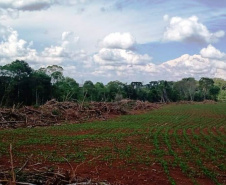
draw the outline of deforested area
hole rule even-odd
[[[85,81],[84,84],[78,84],[74,79],[63,76],[63,67],[55,65],[34,70],[24,61],[17,60],[9,64],[0,67],[1,71],[0,82],[1,90],[0,124],[0,184],[7,184],[124,184],[226,184],[225,151],[225,142],[226,104],[224,103],[225,81],[217,78],[213,79],[204,77],[197,80],[191,77],[176,81],[152,81],[146,84],[139,82],[123,83],[119,81],[111,81],[105,85],[100,82]]]
[[[191,0],[187,1],[173,0],[9,0],[0,0],[0,185],[226,185],[226,26],[225,22],[226,0]]]
[[[105,120],[121,115],[134,114],[148,111],[152,110],[157,109],[162,106],[161,104],[139,101],[125,99],[120,101],[114,102],[84,102],[80,104],[75,102],[59,102],[54,99],[46,102],[45,104],[38,107],[32,106],[24,106],[20,108],[0,108],[0,128],[13,128],[28,127],[28,128],[44,126],[51,126],[55,125],[68,124],[83,123],[87,121],[101,120]]]

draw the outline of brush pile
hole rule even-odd
[[[76,170],[77,168],[74,169],[67,159],[64,159],[67,161],[69,168],[67,169],[63,169],[58,166],[59,167],[46,167],[45,164],[39,163],[35,163],[34,165],[31,161],[32,156],[30,156],[27,160],[23,165],[24,166],[18,167],[13,165],[13,158],[10,159],[10,163],[11,163],[10,167],[4,169],[0,168],[0,185],[11,185],[15,184],[22,185],[44,185],[42,184],[51,185],[111,185],[106,181],[95,181],[89,178],[81,177],[76,174]]]
[[[128,100],[123,100],[116,102],[92,102],[88,103],[64,102],[59,102],[53,99],[49,101],[45,104],[39,107],[27,106],[18,109],[14,108],[0,108],[0,128],[8,128],[31,127],[42,126],[59,125],[63,123],[80,123],[88,121],[97,120],[105,120],[113,116],[117,115],[121,115],[132,114],[137,111],[146,111],[159,108],[162,105],[153,103],[147,102]]]
[[[24,168],[23,170],[19,171],[20,169],[15,168],[14,170],[15,180],[12,179],[12,170],[10,169],[0,170],[0,184],[3,185],[17,184],[20,185],[44,185],[42,184],[51,185],[110,185],[109,183],[105,181],[101,182],[97,182],[92,180],[88,178],[84,178],[76,175],[74,176],[73,177],[70,170],[54,169],[55,168],[42,167],[37,164],[34,167],[30,168]]]

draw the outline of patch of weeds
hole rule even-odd
[[[163,157],[165,155],[165,151],[160,149],[155,149],[151,151],[152,154],[158,157]]]
[[[219,167],[218,168],[223,171],[226,171],[226,165],[225,164],[221,164],[217,166]]]
[[[81,162],[85,160],[86,158],[86,153],[82,151],[78,152],[77,151],[74,155],[73,153],[73,157],[71,158],[73,158],[75,162]]]
[[[102,158],[103,161],[109,162],[113,161],[114,157],[114,155],[110,153],[111,154],[107,154],[103,157]]]

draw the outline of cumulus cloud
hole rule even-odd
[[[53,45],[49,47],[44,48],[43,50],[39,52],[35,49],[32,48],[32,42],[28,42],[24,40],[19,38],[19,35],[17,31],[9,27],[5,27],[0,24],[0,66],[10,63],[16,59],[23,60],[29,63],[32,68],[37,69],[41,67],[46,67],[49,65],[61,65],[64,69],[64,75],[72,77],[76,79],[84,79],[89,76],[92,76],[92,71],[94,68],[93,63],[92,56],[88,55],[84,50],[76,48],[77,43],[79,38],[75,36],[73,32],[63,32],[61,42],[59,45]]]
[[[57,62],[49,58],[50,56],[46,57],[42,54],[39,54],[36,50],[31,48],[32,46],[32,42],[28,43],[28,42],[24,40],[19,38],[19,35],[17,31],[10,27],[7,27],[0,25],[1,40],[0,47],[0,65],[3,65],[17,59],[21,60],[25,60],[31,64],[32,65],[40,65],[46,62]],[[57,52],[55,49],[55,53]]]
[[[209,58],[205,58],[200,55],[195,55],[191,56],[186,54],[175,59],[165,62],[161,64],[157,65],[150,63],[143,65],[128,65],[108,66],[102,65],[94,70],[93,75],[106,77],[110,80],[115,79],[119,79],[125,82],[130,82],[135,80],[138,81],[143,81],[148,82],[152,80],[171,80],[176,81],[186,77],[193,77],[199,80],[201,77],[220,78],[226,79],[226,64],[224,61],[211,59]]]
[[[18,59],[23,57],[26,56],[32,55],[31,53],[35,54],[34,53],[34,50],[30,49],[31,43],[26,43],[28,42],[22,39],[19,39],[18,34],[18,32],[9,27],[7,27],[0,25],[1,40],[0,47],[0,64],[3,64],[10,60],[18,58]]]
[[[185,77],[194,77],[198,79],[204,76],[215,77],[222,77],[223,74],[226,78],[225,64],[223,60],[214,60],[214,58],[209,57],[217,54],[218,52],[218,57],[221,57],[221,52],[215,49],[214,52],[208,50],[213,50],[213,46],[209,45],[206,49],[201,51],[202,55],[195,55],[191,56],[187,54],[173,60],[167,61],[161,64],[157,65],[152,63],[152,58],[148,55],[142,55],[134,51],[130,50],[130,47],[123,47],[120,45],[122,38],[121,40],[123,34],[119,33],[115,34],[111,34],[103,39],[108,41],[104,46],[98,53],[94,55],[93,59],[98,65],[92,73],[92,75],[101,76],[105,76],[111,78],[118,78],[123,80],[126,79],[131,81],[134,80],[149,81],[152,79],[157,80],[161,79],[168,80],[179,80]],[[210,53],[207,58],[207,54],[203,57],[204,53]],[[115,39],[108,39],[113,38]]]
[[[61,44],[57,46],[54,46],[46,47],[42,53],[42,56],[46,56],[46,57],[50,56],[51,57],[68,58],[73,58],[77,53],[75,51],[76,45],[79,39],[79,37],[74,36],[74,33],[72,32],[63,32],[62,35],[61,39]]]
[[[213,46],[212,45],[208,45],[207,48],[203,48],[200,52],[201,56],[212,61],[212,68],[216,69],[215,70],[214,78],[215,77],[225,79],[226,79],[226,54],[217,49]]]
[[[174,80],[178,80],[185,77],[194,77],[198,79],[207,76],[212,78],[215,77],[220,77],[225,76],[222,78],[226,79],[226,63],[223,61],[218,60],[214,60],[210,58],[205,58],[200,55],[195,55],[191,56],[187,54],[186,54],[176,59],[165,62],[159,65],[158,66],[159,72],[160,70],[163,74],[168,76]]]
[[[189,77],[187,76],[192,76],[196,77],[205,75],[206,74],[210,74],[210,75],[214,72],[212,69],[211,63],[209,59],[202,58],[200,55],[195,55],[191,56],[187,54],[185,54],[178,58],[173,60],[168,61],[158,66],[160,68],[171,75],[171,76],[178,77],[180,78],[184,76]]]
[[[44,61],[48,64],[57,64],[70,63],[74,63],[74,65],[77,65],[78,62],[84,66],[82,67],[86,67],[89,66],[90,60],[91,57],[83,50],[78,48],[77,44],[78,46],[79,37],[75,36],[73,32],[63,32],[62,35],[61,40],[61,44],[57,45],[52,45],[49,47],[44,48],[44,49],[39,55],[37,62],[40,62],[40,60]]]
[[[226,54],[217,49],[213,46],[210,44],[206,47],[208,48],[203,48],[200,52],[201,56],[205,57],[205,58],[220,59],[226,58]]]
[[[19,38],[18,32],[12,28],[0,25],[0,36],[1,34],[0,43],[0,65],[3,65],[17,59],[24,60],[29,63],[32,67],[37,68],[41,66],[53,65],[54,64],[72,63],[76,65],[79,61],[84,67],[89,66],[91,56],[90,58],[85,51],[80,49],[75,49],[79,38],[75,36],[73,32],[63,32],[62,37],[61,44],[44,48],[43,51],[39,52],[35,49],[32,48],[32,42],[28,42],[24,40]]]
[[[136,39],[129,33],[116,33],[112,33],[105,37],[102,42],[102,47],[97,54],[93,55],[93,59],[96,65],[97,64],[91,75],[98,76],[102,76],[111,80],[117,80],[117,78],[123,81],[143,80],[145,75],[149,72],[149,77],[153,72],[153,74],[157,72],[157,69],[154,64],[151,63],[152,57],[146,54],[140,54],[132,50],[136,43]]]
[[[134,37],[129,33],[123,33],[115,32],[117,33],[112,33],[108,35],[104,38],[102,44],[104,45],[102,46],[106,48],[123,49],[130,49],[134,47],[136,43],[136,41]]]
[[[98,64],[100,65],[107,66],[119,66],[117,67],[129,65],[131,66],[136,65],[145,65],[150,62],[152,58],[148,55],[146,54],[142,55],[130,50],[135,46],[136,42],[135,38],[129,33],[123,33],[115,32],[117,33],[112,33],[108,35],[103,39],[102,44],[103,48],[100,49],[98,53],[93,56],[94,61]]]
[[[47,47],[40,52],[33,48],[32,42],[28,42],[19,38],[19,35],[17,31],[9,27],[0,26],[0,65],[3,65],[17,59],[24,60],[28,62],[31,66],[36,69],[42,66],[57,64],[61,65],[66,70],[65,75],[73,77],[76,79],[96,79],[100,81],[120,80],[126,82],[135,81],[143,81],[148,82],[152,80],[158,80],[162,79],[169,80],[179,80],[185,77],[194,77],[198,79],[203,76],[212,77],[218,77],[226,79],[226,63],[223,59],[225,54],[210,45],[206,48],[203,48],[200,52],[201,55],[195,55],[191,56],[187,54],[173,60],[167,61],[158,65],[152,63],[152,58],[148,55],[143,55],[129,49],[109,48],[100,48],[99,52],[93,55],[88,55],[84,50],[76,49],[79,39],[73,32],[63,32],[62,35],[60,44]]]
[[[226,33],[222,30],[217,31],[213,33],[209,31],[205,25],[199,22],[198,17],[194,16],[187,18],[176,17],[172,17],[169,22],[169,24],[166,28],[163,38],[164,41],[188,41],[197,42],[197,41],[201,42],[212,43],[218,41],[218,39],[224,36],[225,34]]]
[[[122,49],[113,49],[103,48],[97,53],[99,54],[94,55],[94,61],[102,65],[118,66],[123,65],[142,65],[146,64],[150,62],[152,58],[146,54],[145,55],[141,55],[136,53],[135,52]]]

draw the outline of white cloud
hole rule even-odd
[[[148,82],[152,80],[158,80],[162,79],[169,80],[179,80],[185,77],[194,77],[198,79],[203,76],[214,77],[218,77],[226,79],[226,62],[222,59],[225,54],[210,45],[200,51],[201,55],[195,55],[191,56],[187,54],[173,60],[168,61],[158,65],[151,63],[152,59],[149,55],[143,55],[129,49],[101,48],[99,52],[93,55],[88,55],[84,50],[78,49],[76,47],[79,41],[77,36],[75,36],[73,32],[63,32],[60,44],[46,47],[40,52],[32,48],[32,43],[19,38],[18,32],[9,27],[0,26],[0,33],[1,37],[0,48],[0,65],[3,65],[17,59],[24,60],[28,62],[33,68],[37,69],[38,67],[56,64],[61,65],[65,70],[65,75],[67,76],[74,77],[76,80],[89,79],[101,81],[120,80],[124,82],[137,81],[141,81]]]
[[[43,51],[39,52],[35,49],[32,49],[32,42],[28,43],[28,42],[24,40],[19,38],[18,32],[9,27],[5,27],[0,25],[1,42],[0,43],[0,65],[3,65],[17,59],[21,60],[25,60],[27,62],[33,67],[37,69],[38,67],[56,64],[63,64],[64,62],[68,62],[75,63],[72,65],[76,65],[79,63],[86,67],[90,66],[90,58],[84,50],[78,49],[76,47],[78,41],[78,37],[74,36],[74,33],[70,32],[63,32],[62,37],[61,44],[44,48]]]
[[[47,57],[64,57],[64,48],[60,46],[52,46],[48,48],[45,48],[43,52],[42,51],[42,56]]]
[[[151,64],[152,57],[146,54],[143,55],[131,50],[134,46],[136,42],[134,37],[129,33],[111,33],[103,39],[103,48],[100,49],[98,53],[93,56],[94,61],[97,65],[94,70],[91,74],[97,77],[104,77],[109,80],[120,80],[124,82],[128,82],[132,81],[137,80],[143,81],[150,77],[159,72],[155,64]]]
[[[18,32],[9,27],[7,27],[0,25],[0,31],[2,38],[1,37],[0,50],[0,55],[1,59],[0,60],[0,65],[3,61],[3,63],[9,59],[14,59],[17,57],[22,57],[28,55],[32,51],[30,48],[30,44],[28,44],[25,40],[21,39],[18,38]]]
[[[123,33],[115,32],[117,33],[112,33],[108,35],[104,38],[102,43],[105,48],[124,49],[130,49],[134,47],[136,43],[136,41],[134,37],[129,33]]]
[[[199,55],[195,55],[191,56],[187,54],[186,54],[176,59],[165,62],[164,63],[159,65],[159,68],[164,71],[165,71],[170,74],[170,76],[178,77],[179,78],[192,76],[196,77],[198,76],[202,76],[207,74],[211,75],[213,71],[212,70],[211,61],[208,59],[203,58]]]
[[[24,40],[19,38],[18,32],[10,27],[8,27],[0,26],[0,32],[2,37],[0,45],[0,65],[5,65],[3,64],[9,63],[17,59],[26,61],[32,65],[32,67],[37,67],[44,64],[58,64],[62,62],[62,59],[60,59],[62,52],[63,49],[60,47],[55,47],[45,48],[45,49],[42,53],[38,53],[36,50],[31,48],[32,44],[32,42],[28,43],[28,42]]]
[[[113,49],[103,48],[97,53],[99,54],[94,55],[94,61],[100,64],[101,65],[119,66],[122,65],[144,65],[150,62],[152,58],[146,54],[145,55],[141,55],[136,53],[132,51],[121,49]]]
[[[79,37],[75,36],[73,32],[63,32],[62,35],[61,39],[62,39],[60,45],[52,45],[49,47],[43,48],[45,49],[41,52],[40,56],[42,60],[57,63],[59,64],[65,62],[73,62],[71,61],[77,62],[77,61],[81,62],[82,59],[83,63],[83,64],[87,64],[88,57],[86,52],[84,50],[78,49],[77,45],[79,40]]]
[[[5,19],[12,18],[13,19],[18,18],[19,14],[19,11],[14,9],[9,8],[5,9],[0,8],[0,20],[7,20]]]
[[[203,42],[210,43],[218,41],[218,39],[224,36],[225,32],[221,30],[214,33],[211,33],[207,28],[207,27],[198,21],[198,17],[194,16],[188,17],[190,18],[173,17],[170,19],[169,24],[166,28],[163,38],[164,41],[193,41],[191,42],[198,41]]]
[[[73,32],[69,31],[71,32],[63,32],[62,35],[62,44],[61,44],[63,48],[70,50],[74,50],[77,49],[77,45],[79,41],[80,38],[77,36],[75,36],[74,32]]]
[[[63,67],[65,76],[69,76],[74,78],[77,80],[86,79],[86,77],[92,76],[90,70],[94,69],[92,57],[87,54],[84,50],[78,49],[75,46],[77,45],[78,39],[72,32],[64,32],[62,35],[62,39],[60,45],[53,45],[49,47],[44,48],[43,51],[39,52],[35,49],[32,49],[32,42],[29,43],[23,39],[19,39],[18,32],[9,27],[9,28],[0,25],[0,36],[3,38],[0,38],[0,66],[10,63],[16,59],[23,60],[29,63],[32,68],[37,69],[41,67],[46,67],[50,65],[59,65]]]
[[[92,73],[92,75],[105,77],[111,80],[115,79],[119,79],[123,81],[127,80],[131,81],[136,80],[145,81],[158,80],[162,79],[167,80],[179,80],[185,77],[193,77],[198,79],[205,76],[214,77],[222,77],[224,74],[226,79],[226,63],[222,61],[218,60],[214,60],[210,56],[207,58],[203,56],[199,55],[195,55],[191,56],[187,54],[173,60],[167,61],[161,64],[157,65],[151,63],[152,58],[148,55],[142,55],[131,50],[122,48],[118,49],[118,45],[112,44],[111,47],[99,49],[101,50],[98,53],[94,55],[93,59],[98,65]],[[204,51],[207,53],[209,49],[214,50],[212,45],[209,45],[207,51]],[[214,52],[219,54],[220,52],[215,49]],[[120,39],[122,34],[117,34]],[[117,40],[116,38],[111,40]],[[212,52],[213,57],[213,50]]]
[[[130,50],[135,46],[136,42],[135,38],[129,33],[123,33],[115,32],[117,33],[112,33],[108,35],[103,39],[102,44],[103,48],[96,54],[93,57],[95,62],[100,65],[111,66],[135,65],[145,65],[150,62],[152,58],[148,55],[147,54],[143,55],[141,55],[133,51]]]
[[[62,39],[63,41],[67,41],[72,38],[73,38],[74,34],[73,32],[63,32],[62,35]]]
[[[168,21],[169,19],[169,15],[165,14],[163,17],[164,22],[165,21]]]
[[[150,10],[140,11],[123,10],[123,13],[113,10],[109,10],[104,13],[99,10],[103,5],[103,1],[96,1],[88,0],[83,5],[83,1],[73,0],[70,2],[67,0],[59,0],[48,9],[44,11],[24,11],[13,9],[18,11],[19,15],[18,19],[11,19],[3,20],[1,24],[6,24],[18,29],[25,40],[33,40],[35,44],[39,43],[38,49],[56,42],[56,40],[63,31],[67,30],[72,31],[78,35],[79,35],[81,42],[81,47],[90,53],[98,52],[97,42],[108,34],[118,32],[125,33],[131,31],[136,38],[138,43],[145,43],[161,39],[163,30],[165,23],[161,21],[162,17],[154,17],[150,15]],[[112,4],[111,0],[104,3],[107,6]],[[78,9],[83,9],[84,11],[80,13],[77,13]],[[141,17],[146,17],[146,19],[141,20]],[[78,4],[73,4],[74,1]]]
[[[174,79],[172,80],[177,80],[181,79],[185,77],[194,77],[198,79],[202,77],[212,77],[210,78],[217,77],[222,77],[223,73],[225,76],[222,78],[226,79],[226,64],[224,61],[214,60],[213,60],[209,58],[204,58],[200,55],[195,55],[191,56],[187,54],[185,54],[178,58],[173,60],[168,61],[163,63],[158,66],[159,69],[165,77],[169,76],[167,77]],[[219,70],[221,71],[219,74]]]
[[[125,82],[137,80],[143,80],[147,77],[149,77],[153,74],[157,72],[158,70],[155,65],[151,63],[152,57],[146,54],[140,54],[130,49],[135,46],[136,42],[134,37],[129,33],[112,33],[104,38],[102,44],[103,48],[100,49],[98,53],[93,56],[93,61],[97,64],[94,70],[91,74],[94,76],[104,77],[110,80],[121,80]]]
[[[65,5],[77,5],[81,3],[85,3],[91,0],[54,0],[55,3]]]
[[[157,65],[150,63],[143,65],[130,65],[108,66],[101,66],[95,69],[94,75],[98,76],[102,76],[109,79],[109,80],[118,79],[125,82],[130,82],[135,80],[138,81],[143,81],[146,83],[152,80],[171,80],[176,81],[186,77],[193,77],[199,79],[202,77],[207,77],[214,78],[214,77],[226,79],[226,64],[224,61],[208,59],[209,58],[204,58],[200,55],[195,55],[191,56],[186,54],[180,57],[173,60],[167,61],[161,64]]]
[[[119,80],[123,82],[142,81],[148,82],[152,79],[157,75],[159,71],[158,70],[154,64],[148,64],[143,66],[139,65],[135,65],[131,66],[132,65],[111,66],[100,66],[95,69],[92,73],[93,76],[98,77],[104,78],[105,81]]]
[[[226,54],[217,49],[213,46],[212,45],[208,45],[207,48],[203,48],[200,52],[201,56],[206,58],[212,61],[212,68],[216,69],[215,70],[214,78],[215,77],[225,79],[226,79]]]
[[[200,52],[201,56],[206,58],[217,59],[221,59],[226,58],[226,54],[217,49],[213,46],[210,44],[206,47],[208,48],[203,48]]]

